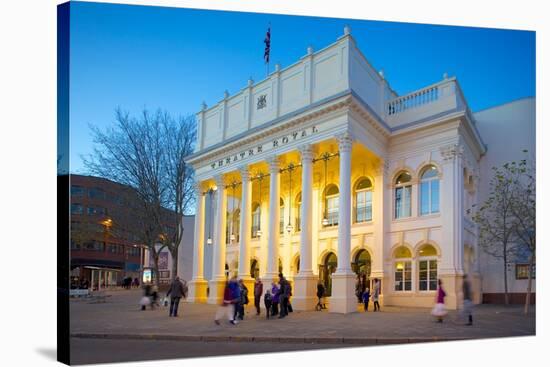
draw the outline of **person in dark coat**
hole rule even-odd
[[[372,298],[374,307],[374,311],[380,311],[379,299],[380,291],[380,283],[377,277],[374,280]]]
[[[266,317],[268,320],[272,311],[272,295],[270,290],[268,288],[264,296],[264,303],[266,310]]]
[[[316,306],[316,309],[320,311],[322,309],[327,307],[322,303],[322,302],[325,292],[325,288],[322,282],[320,280],[317,285],[317,292],[318,302]]]
[[[367,312],[368,311],[368,307],[370,296],[370,289],[367,287],[363,293],[362,298],[364,306],[364,310]]]
[[[466,325],[470,326],[473,325],[472,305],[471,288],[470,283],[467,277],[467,275],[464,275],[463,278],[462,292],[463,294],[463,313],[464,317],[468,316],[468,320],[466,324]]]
[[[288,314],[288,302],[290,295],[290,285],[288,281],[283,275],[284,274],[280,273],[279,276],[280,281],[279,282],[280,287],[279,292],[279,301],[280,307],[279,318],[283,318],[287,316]]]
[[[240,293],[237,304],[236,303],[235,314],[235,319],[239,318],[237,319],[244,320],[245,306],[249,302],[248,297],[248,289],[245,285],[241,278],[238,282]]]
[[[169,289],[166,295],[166,297],[170,296],[170,306],[169,317],[177,317],[179,303],[181,298],[186,298],[187,296],[188,289],[185,281],[181,282],[179,277],[176,277],[171,284]]]
[[[254,302],[257,313],[257,315],[260,315],[260,300],[263,293],[263,284],[259,278],[255,280],[254,289]]]

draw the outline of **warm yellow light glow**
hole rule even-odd
[[[396,264],[396,269],[399,270],[403,270],[403,263],[400,262]]]
[[[109,218],[105,220],[100,223],[103,224],[103,225],[108,227],[112,226],[112,220]]]

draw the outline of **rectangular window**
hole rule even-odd
[[[421,185],[420,189],[421,189],[420,195],[421,201],[420,205],[421,207],[421,215],[431,214],[430,213],[430,183],[428,182],[422,182]]]
[[[519,280],[528,279],[529,273],[529,264],[516,264],[516,279]],[[531,276],[532,276],[532,279],[535,279],[535,273],[536,273],[535,269],[535,265],[533,265]]]
[[[87,210],[88,215],[103,215],[106,213],[105,208],[99,207],[88,207]]]
[[[128,256],[132,256],[135,257],[140,256],[140,248],[138,247],[127,247],[127,252]]]
[[[71,250],[81,250],[81,244],[76,241],[72,239],[71,240]]]
[[[364,191],[356,193],[356,222],[372,221],[372,191],[368,191]]]
[[[77,203],[73,203],[72,205],[71,203],[71,214],[82,214],[83,212],[83,207],[82,205]]]
[[[395,263],[395,288],[394,286],[395,291],[412,291],[412,267],[410,261],[399,261]]]
[[[258,209],[257,211],[253,213],[252,218],[252,219],[251,238],[257,238],[259,237],[257,233],[258,230],[260,230],[260,213]]]
[[[84,187],[76,185],[71,185],[71,195],[74,196],[82,197],[83,196],[85,191]]]
[[[327,213],[328,225],[326,226],[334,226],[338,225],[339,215],[339,197],[337,196],[333,197],[327,198]]]
[[[108,252],[112,254],[123,254],[124,252],[124,248],[122,245],[114,244],[109,244],[108,247]]]
[[[406,186],[404,187],[399,187],[395,189],[395,219],[403,218],[411,216],[411,194],[412,186]]]
[[[423,260],[419,261],[419,291],[433,291],[437,290],[437,260]]]
[[[104,191],[102,189],[98,188],[91,188],[88,192],[88,197],[92,199],[100,199],[104,200],[106,199],[106,195]]]
[[[439,180],[433,180],[431,184],[431,212],[434,213],[439,213]]]
[[[295,230],[296,232],[300,232],[301,230],[301,216],[300,218],[301,212],[301,205],[302,204],[298,205],[296,210],[295,225]]]
[[[86,251],[91,251],[104,252],[105,248],[105,244],[104,242],[94,241],[89,241],[91,242],[87,242],[83,245],[83,249]]]

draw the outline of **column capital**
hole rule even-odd
[[[243,165],[245,166],[241,166],[237,169],[239,170],[241,176],[241,180],[244,182],[245,181],[249,181],[250,179],[250,171],[248,167],[249,166]]]
[[[302,162],[306,161],[310,161],[310,163],[313,159],[313,148],[311,144],[303,144],[298,147],[298,149],[301,155],[301,158]]]
[[[336,135],[337,140],[338,138],[339,150],[341,152],[347,152],[351,151],[353,140],[354,140],[352,134],[348,131],[347,131],[340,134]]]
[[[193,186],[194,186],[194,189],[197,196],[199,196],[203,194],[203,191],[202,182],[195,182]]]
[[[269,169],[270,173],[278,173],[280,169],[280,161],[278,156],[271,156],[266,159],[269,165]]]
[[[218,189],[223,188],[225,185],[224,179],[223,175],[220,174],[213,177],[213,178],[215,182]]]

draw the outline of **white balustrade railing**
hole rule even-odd
[[[439,99],[440,95],[440,85],[434,85],[426,88],[394,99],[388,102],[386,111],[388,115],[392,115],[433,102]]]

